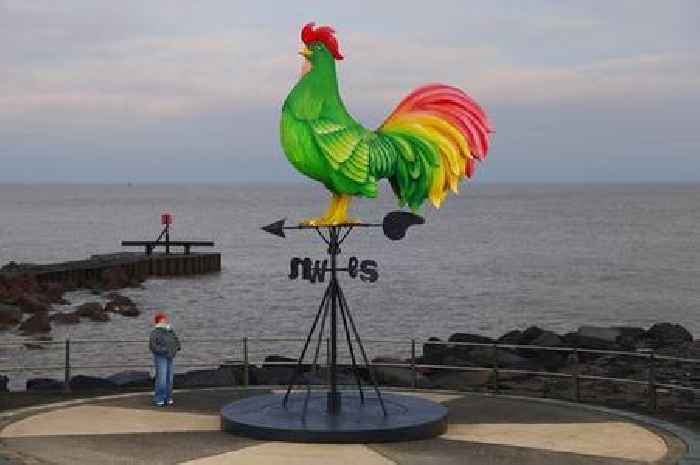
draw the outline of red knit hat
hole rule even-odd
[[[156,324],[169,321],[168,320],[168,315],[162,312],[157,312],[154,317],[154,323]]]

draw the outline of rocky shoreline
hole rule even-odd
[[[636,410],[649,407],[650,397],[649,382],[653,381],[653,401],[657,409],[683,414],[685,418],[700,420],[700,405],[692,389],[700,389],[700,363],[692,363],[691,359],[700,360],[700,343],[681,324],[659,323],[648,328],[583,326],[574,332],[561,335],[535,326],[522,330],[511,331],[498,338],[469,333],[455,333],[444,341],[434,337],[423,344],[422,355],[415,358],[415,372],[411,367],[414,359],[389,356],[376,357],[372,360],[377,381],[386,386],[491,391],[589,402]],[[191,388],[245,385],[245,376],[242,362],[230,362],[213,369],[201,369],[176,374],[175,388]],[[106,377],[75,375],[69,381],[70,391],[111,390],[152,387],[152,379],[148,371],[125,371]],[[283,385],[289,382],[295,366],[295,359],[270,354],[260,365],[249,364],[247,379],[249,385]],[[26,388],[28,392],[48,392],[66,390],[63,381],[47,378],[34,378],[27,381]],[[309,365],[304,365],[300,383],[324,384],[328,376],[324,367],[315,373]],[[355,385],[351,367],[342,364],[339,368],[338,379],[339,384]],[[367,369],[360,369],[359,373],[364,384],[371,382]],[[6,390],[7,378],[0,376],[0,391]],[[672,389],[667,385],[683,386],[691,389]],[[619,380],[635,380],[639,383],[626,383]],[[663,357],[677,357],[683,360],[667,359]],[[545,346],[559,350],[544,350]],[[439,364],[453,368],[438,368]]]
[[[45,335],[50,333],[53,325],[78,324],[83,319],[100,322],[108,322],[113,314],[128,317],[137,317],[142,313],[133,301],[115,291],[128,287],[138,287],[145,280],[145,276],[130,276],[120,267],[109,268],[98,274],[96,278],[84,283],[69,283],[65,284],[39,280],[35,274],[11,271],[9,265],[4,267],[0,273],[0,331],[15,330],[24,336]],[[66,292],[74,291],[79,289],[88,289],[108,300],[104,306],[98,302],[88,302],[71,311],[66,310],[71,304],[65,297]]]
[[[684,411],[694,418],[700,418],[700,406],[693,389],[700,389],[700,364],[663,358],[700,359],[700,341],[681,325],[670,323],[658,323],[648,328],[583,326],[572,332],[561,334],[535,326],[508,332],[497,338],[466,332],[454,333],[445,340],[434,337],[425,342],[415,360],[390,355],[378,356],[372,360],[378,382],[387,386],[469,390],[490,390],[568,399],[575,398],[602,404],[631,408],[650,403],[649,381],[654,382],[654,404],[658,396],[658,407]],[[32,273],[17,271],[16,266],[0,270],[0,331],[17,331],[20,335],[48,337],[54,325],[78,324],[82,321],[107,322],[114,316],[137,317],[142,313],[134,302],[116,291],[123,288],[140,286],[146,277],[130,275],[119,267],[105,269],[89,282],[59,284],[40,280]],[[96,377],[79,374],[70,378],[68,388],[72,391],[140,389],[152,387],[152,380],[148,371],[125,371],[106,377]],[[241,363],[229,363],[214,369],[195,370],[177,374],[175,384],[177,388],[188,388],[243,385],[245,377]],[[247,380],[250,385],[284,385],[290,380],[295,360],[272,354],[262,364],[249,366]],[[63,379],[33,378],[26,381],[27,392],[53,392],[66,390]],[[66,292],[87,288],[106,303],[87,302],[70,311]],[[323,368],[315,373],[305,364],[302,381],[323,385],[327,375]],[[341,384],[355,384],[350,367],[341,365],[338,377]],[[0,374],[0,392],[7,392],[8,378]],[[366,384],[371,378],[365,368],[359,373]],[[683,386],[691,390],[671,389],[665,385]],[[617,381],[622,379],[635,380],[636,384]]]

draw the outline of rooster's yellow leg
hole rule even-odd
[[[322,216],[314,218],[307,219],[300,222],[300,224],[305,225],[313,226],[329,224],[329,222],[337,208],[338,196],[335,194],[333,194],[330,200],[330,204]]]
[[[334,225],[352,223],[356,223],[360,221],[347,218],[347,213],[351,200],[351,196],[342,194],[333,194],[328,208],[326,211],[321,217],[308,219],[301,222],[301,224],[314,226],[323,225]]]
[[[332,215],[328,220],[329,220],[328,224],[339,225],[337,224],[342,224],[359,223],[359,220],[355,219],[348,219],[348,209],[353,198],[349,195],[342,194],[337,196],[337,200],[334,211]]]

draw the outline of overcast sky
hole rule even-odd
[[[479,180],[494,182],[589,182],[700,181],[700,1],[634,1],[398,1],[291,2],[212,0],[0,0],[0,182],[177,182],[300,181],[279,148],[277,128],[281,104],[300,74],[299,33],[302,23],[312,20],[335,27],[345,61],[338,63],[341,92],[349,111],[367,127],[375,128],[406,93],[422,83],[439,81],[459,86],[484,105],[496,130],[488,160],[476,175]]]

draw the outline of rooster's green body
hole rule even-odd
[[[281,144],[290,163],[303,174],[322,183],[333,195],[330,208],[322,217],[306,222],[310,224],[342,224],[347,222],[347,207],[352,196],[376,197],[378,179],[388,179],[400,203],[415,210],[428,198],[438,207],[449,189],[456,191],[459,178],[472,175],[475,159],[483,159],[487,151],[489,125],[481,109],[459,89],[441,85],[429,85],[416,90],[403,101],[378,130],[370,131],[355,121],[347,111],[340,96],[336,72],[336,59],[341,59],[331,29],[306,25],[301,37],[307,46],[301,53],[307,61],[304,73],[284,102],[280,126]]]

